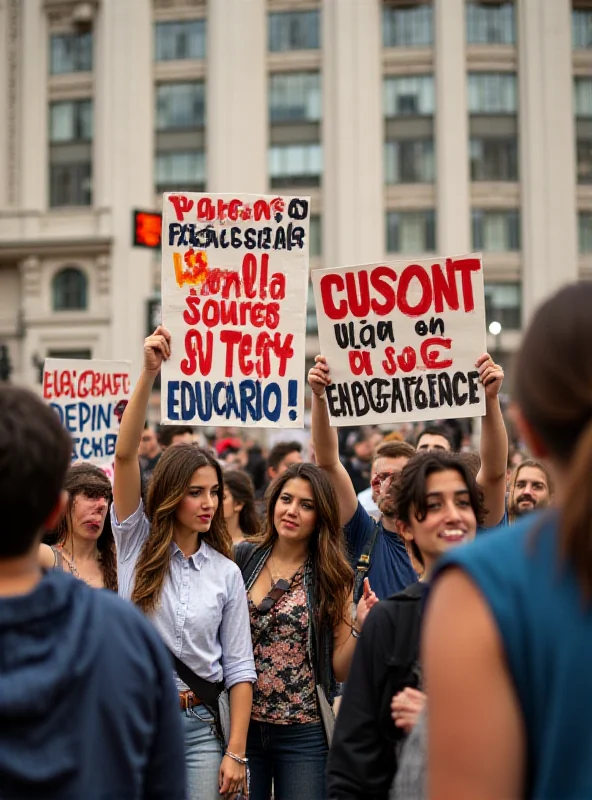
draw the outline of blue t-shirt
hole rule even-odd
[[[397,533],[385,530],[381,521],[377,523],[359,503],[354,515],[344,528],[351,566],[355,569],[366,543],[372,536],[377,525],[378,530],[370,561],[370,567],[367,575],[372,589],[380,599],[384,599],[402,590],[417,580],[417,576],[412,566],[404,544]]]
[[[592,694],[590,687],[592,660],[592,605],[585,606],[575,573],[569,563],[562,566],[558,546],[558,514],[553,512],[534,513],[515,525],[494,531],[465,547],[457,548],[443,556],[434,573],[434,582],[446,567],[457,566],[470,576],[490,607],[500,633],[525,723],[528,759],[526,798],[557,798],[579,800],[592,797]]]

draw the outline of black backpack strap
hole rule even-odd
[[[355,577],[353,593],[353,600],[356,606],[362,596],[363,588],[363,582],[370,567],[372,554],[377,538],[379,525],[375,523],[373,532],[366,542],[358,560],[355,570]]]
[[[217,705],[219,696],[224,687],[224,682],[212,683],[198,676],[170,650],[174,663],[175,669],[179,677],[210,710],[217,712]]]
[[[235,562],[241,571],[245,585],[249,589],[251,580],[260,565],[261,561],[267,557],[267,553],[271,548],[262,548],[251,542],[241,542],[235,547],[234,552]]]

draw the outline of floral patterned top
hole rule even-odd
[[[278,724],[312,723],[319,720],[314,679],[307,651],[309,616],[306,594],[303,581],[304,567],[293,576],[290,588],[267,613],[261,613],[249,598],[249,609],[254,646],[254,656],[258,678],[254,688],[252,719]]]

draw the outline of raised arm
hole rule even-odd
[[[138,449],[144,425],[147,407],[154,381],[161,368],[162,361],[170,356],[170,333],[160,325],[152,335],[146,338],[144,344],[144,366],[131,398],[122,417],[115,453],[114,496],[114,505],[117,518],[122,522],[136,511],[140,502],[141,494],[141,478],[138,457]]]
[[[494,363],[489,354],[485,354],[477,362],[481,381],[484,385],[486,398],[486,415],[482,419],[482,425],[480,447],[481,467],[477,477],[477,482],[484,492],[485,507],[487,512],[484,522],[485,527],[494,527],[503,519],[505,510],[506,475],[508,452],[508,439],[499,401],[499,396],[504,376],[502,367]]]
[[[356,512],[358,501],[351,479],[339,458],[339,449],[337,433],[335,429],[331,427],[325,393],[325,387],[331,383],[329,370],[325,357],[318,355],[315,360],[315,366],[309,371],[308,382],[313,394],[312,399],[312,439],[315,453],[316,463],[328,476],[338,497],[340,512],[340,521],[343,526],[350,521]]]

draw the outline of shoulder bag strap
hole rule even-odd
[[[371,535],[367,540],[361,553],[356,566],[353,594],[354,603],[357,604],[362,594],[364,580],[370,567],[372,554],[376,541],[378,533],[378,524],[374,524],[374,529]]]

